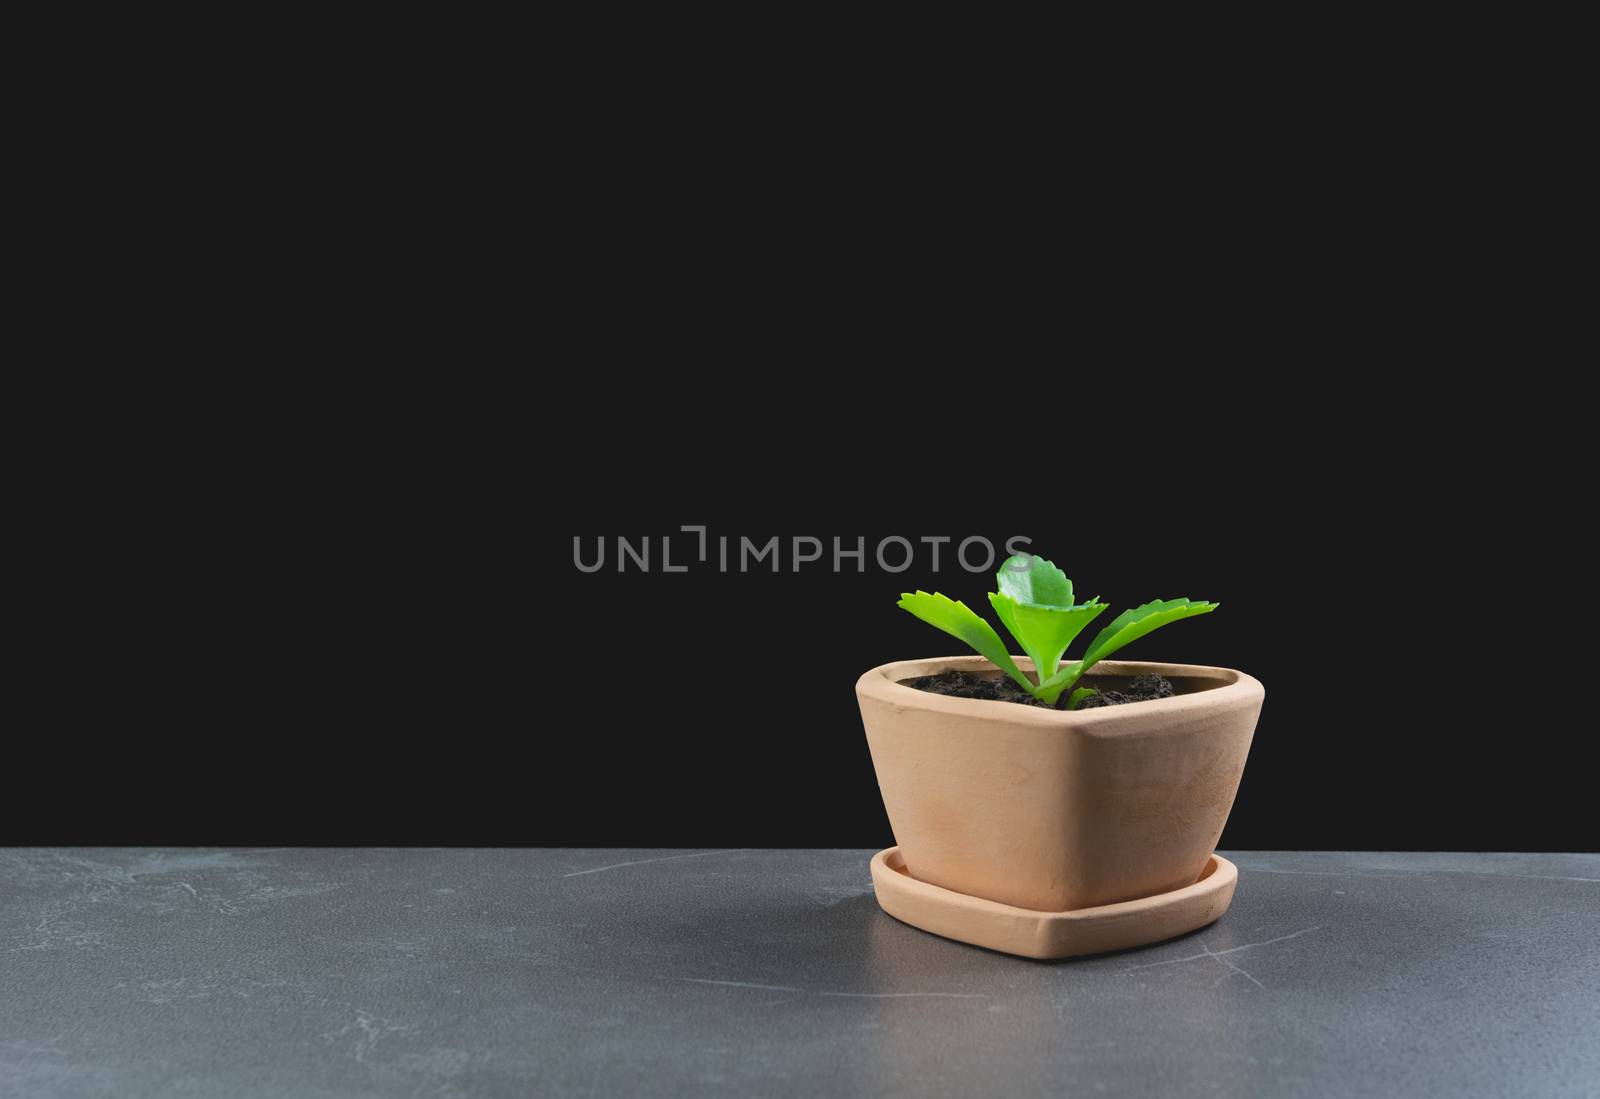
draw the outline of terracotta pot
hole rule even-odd
[[[1172,698],[1069,712],[1002,702],[940,696],[905,686],[898,681],[953,670],[984,672],[994,669],[983,657],[967,656],[894,662],[873,669],[858,679],[856,691],[881,792],[906,872],[913,880],[1023,909],[1060,912],[1144,898],[1194,885],[1205,869],[1231,809],[1264,697],[1262,684],[1241,672],[1222,668],[1104,660],[1084,682],[1105,687],[1110,679],[1154,672],[1169,678],[1179,693]]]

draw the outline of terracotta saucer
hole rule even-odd
[[[910,878],[897,846],[880,852],[871,860],[871,873],[879,906],[891,916],[920,929],[955,940],[1011,954],[1043,959],[1054,959],[1119,950],[1163,941],[1212,923],[1229,908],[1237,880],[1237,869],[1231,862],[1213,853],[1196,883],[1170,892],[1135,900],[1064,912],[1033,911],[957,893]]]

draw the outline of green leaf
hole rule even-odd
[[[1051,607],[1073,607],[1073,585],[1063,572],[1051,562],[1041,557],[1023,554],[1009,557],[1001,566],[996,577],[999,591],[1019,603]]]
[[[1042,681],[1055,674],[1061,657],[1076,636],[1106,608],[1104,604],[1058,607],[1019,602],[1010,593],[989,593],[989,600],[1003,623],[1034,662],[1036,672]]]
[[[1084,670],[1131,642],[1168,623],[1213,611],[1220,604],[1179,598],[1171,600],[1155,600],[1124,612],[1102,629],[1091,643],[1082,660]]]
[[[1061,667],[1052,675],[1043,679],[1033,693],[1036,697],[1050,705],[1054,705],[1062,692],[1073,686],[1086,670],[1084,662],[1080,660]]]
[[[942,594],[920,591],[903,594],[897,605],[929,624],[961,640],[995,664],[1032,694],[1036,685],[1025,676],[1015,663],[997,632],[984,620],[962,602],[950,599]]]
[[[1084,700],[1098,693],[1097,689],[1084,687],[1075,689],[1070,696],[1066,709],[1075,711]]]

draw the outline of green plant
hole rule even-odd
[[[1052,562],[1034,555],[1015,555],[1003,562],[996,577],[999,590],[987,596],[1003,624],[1035,664],[1037,683],[1018,667],[997,631],[963,603],[934,592],[903,593],[898,605],[922,620],[962,640],[1001,669],[1034,697],[1049,705],[1055,706],[1062,693],[1070,691],[1065,709],[1074,709],[1095,690],[1074,687],[1084,674],[1100,660],[1165,624],[1214,610],[1219,604],[1183,598],[1153,601],[1123,612],[1097,634],[1080,659],[1064,665],[1060,662],[1069,644],[1108,607],[1095,597],[1083,604],[1074,604],[1073,584]]]

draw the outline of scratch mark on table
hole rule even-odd
[[[1205,949],[1200,953],[1176,958],[1125,967],[1125,972],[1176,964],[1211,957],[1218,957],[1290,940],[1320,929],[1326,925],[1316,925],[1292,933],[1255,943],[1248,943],[1218,951],[1212,951]]]
[[[562,875],[565,878],[596,873],[608,870],[659,862],[744,852],[751,849],[728,849],[726,850],[706,851],[687,854],[628,861],[572,872]]]

